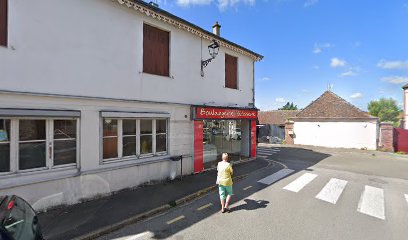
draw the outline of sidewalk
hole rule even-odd
[[[74,238],[87,239],[115,230],[121,227],[166,210],[177,205],[190,200],[215,189],[216,171],[212,170],[200,174],[184,176],[182,182],[179,179],[161,184],[142,187],[131,190],[124,190],[114,195],[64,208],[53,210],[39,214],[39,220],[45,236],[46,240],[61,239],[70,239]],[[237,180],[250,173],[268,166],[268,162],[264,160],[258,159],[257,160],[241,163],[234,166],[234,178]]]

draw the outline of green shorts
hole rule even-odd
[[[226,199],[227,195],[228,195],[232,196],[233,194],[232,186],[227,186],[219,185],[219,191],[220,199]]]

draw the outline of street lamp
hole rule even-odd
[[[212,42],[208,47],[209,55],[212,57],[206,60],[201,60],[201,76],[204,77],[204,68],[218,55],[219,49],[219,43],[214,40],[212,40]]]

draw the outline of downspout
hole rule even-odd
[[[253,61],[253,69],[252,67],[253,75],[252,74],[253,82],[253,86],[252,93],[253,91],[253,96],[252,101],[254,109],[256,105],[255,104],[255,61]]]

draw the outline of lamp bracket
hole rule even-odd
[[[206,60],[201,60],[201,76],[204,77],[204,68],[208,66],[207,65],[215,58],[210,58]]]

